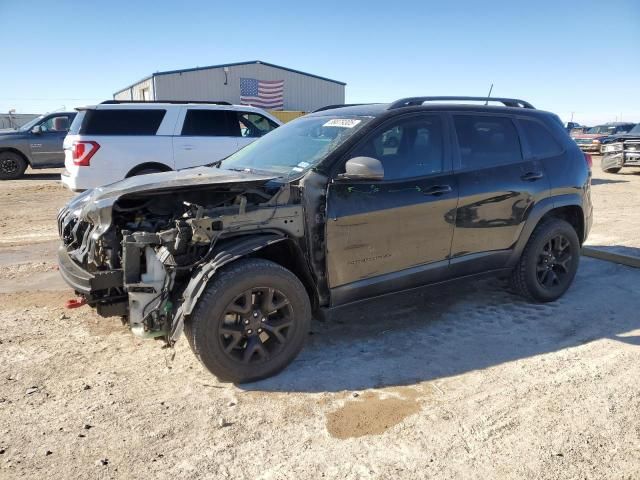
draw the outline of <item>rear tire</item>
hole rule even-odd
[[[311,308],[309,297],[302,283],[292,272],[273,262],[262,259],[242,259],[234,262],[219,272],[200,297],[192,314],[185,324],[185,333],[194,352],[206,368],[220,380],[237,383],[256,381],[276,374],[288,365],[298,354],[302,348],[310,328]]]
[[[539,302],[549,302],[554,301],[561,297],[571,285],[577,271],[580,255],[580,243],[576,232],[572,225],[562,219],[550,218],[541,222],[533,232],[520,258],[511,275],[511,283],[515,292],[528,299]]]
[[[6,151],[4,152],[0,152],[0,180],[13,180],[22,177],[28,165],[27,161],[21,156],[13,152]]]

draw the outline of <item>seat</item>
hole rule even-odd
[[[68,131],[69,127],[69,121],[68,117],[57,117],[53,119],[53,130],[56,131]]]

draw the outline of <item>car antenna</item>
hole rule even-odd
[[[485,106],[488,105],[488,102],[490,98],[492,91],[493,87],[493,83],[492,83],[489,90],[486,101],[485,102]]]

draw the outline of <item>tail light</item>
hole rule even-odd
[[[590,171],[592,169],[593,163],[592,157],[590,154],[586,153],[584,153],[585,160]]]
[[[72,158],[74,165],[79,166],[90,166],[90,160],[100,147],[98,143],[94,141],[78,141],[73,143],[71,151],[72,151]]]

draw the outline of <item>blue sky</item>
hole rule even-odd
[[[265,2],[191,1],[171,2],[138,0],[101,2],[78,1],[0,0],[0,24],[3,32],[0,51],[0,113],[12,108],[22,113],[41,112],[110,99],[114,91],[156,71],[259,59],[347,82],[347,102],[388,101],[411,95],[485,95],[493,82],[495,96],[518,96],[541,108],[557,112],[566,121],[573,111],[575,120],[588,124],[619,119],[640,121],[640,0],[525,1],[359,1],[271,2],[272,8],[266,12]]]

